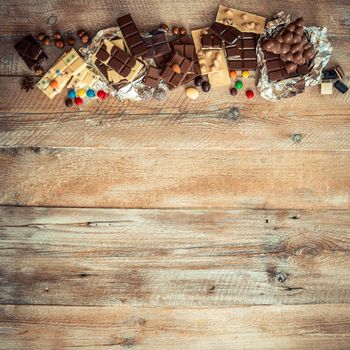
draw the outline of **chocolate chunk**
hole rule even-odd
[[[223,41],[229,44],[232,44],[237,41],[240,37],[242,33],[234,27],[225,25],[221,23],[220,23],[215,22],[209,29],[209,31],[213,33]]]
[[[15,45],[15,49],[22,58],[28,67],[33,70],[41,65],[44,61],[48,59],[48,58],[42,49],[39,45],[35,40],[33,36],[29,35],[22,39]]]
[[[344,94],[345,93],[347,92],[349,88],[343,83],[339,80],[338,80],[334,83],[334,87],[339,91]]]
[[[332,69],[328,70],[324,70],[323,73],[323,79],[329,80],[332,79],[337,79],[338,77],[338,75],[336,71],[334,70],[336,69]]]
[[[223,45],[222,41],[220,38],[213,34],[206,34],[201,36],[201,43],[202,49],[221,49]]]
[[[225,46],[228,65],[229,70],[249,70],[253,71],[256,70],[257,62],[256,46],[257,40],[257,35],[253,33],[241,33],[240,38],[233,44],[226,44]]]
[[[171,48],[168,41],[167,36],[165,33],[160,33],[148,38],[144,39],[145,44],[147,49],[147,52],[142,56],[144,59],[148,58],[152,58],[164,55],[171,53]]]
[[[182,83],[185,78],[186,74],[190,71],[193,65],[193,61],[186,58],[182,56],[177,53],[176,52],[168,62],[161,75],[161,78],[170,85],[174,87],[178,87]],[[177,65],[180,67],[181,73],[177,73],[171,68],[175,65]]]
[[[151,87],[156,88],[159,86],[160,78],[160,73],[161,73],[160,69],[157,68],[152,66],[149,66],[147,73],[143,80],[143,83],[148,86]]]
[[[124,39],[127,44],[130,51],[134,57],[138,57],[143,55],[147,52],[147,48],[134,22],[130,14],[117,18],[117,23],[123,35]]]

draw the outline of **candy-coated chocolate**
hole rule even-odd
[[[76,97],[74,101],[76,105],[82,105],[83,103],[83,99],[79,97],[77,97],[77,99]]]
[[[249,71],[244,70],[243,72],[242,70],[242,77],[247,78],[249,78],[250,74]]]
[[[87,96],[90,97],[95,97],[96,94],[94,90],[90,89],[88,89],[86,93]]]
[[[97,93],[97,96],[101,99],[105,99],[107,97],[107,93],[105,91],[101,90],[100,89]]]
[[[80,97],[81,97],[85,96],[86,92],[86,90],[84,89],[80,89],[77,91],[77,95]]]
[[[237,90],[237,89],[233,87],[233,88],[230,89],[230,93],[232,96],[236,96],[238,91]]]
[[[243,88],[243,84],[242,81],[238,80],[237,82],[236,80],[235,87],[235,88],[239,90]]]
[[[74,99],[76,97],[76,93],[75,90],[71,89],[70,91],[69,89],[68,96],[70,99]]]
[[[65,106],[68,107],[72,107],[73,105],[73,100],[70,98],[69,98],[65,100]]]
[[[248,99],[252,99],[254,96],[254,92],[251,90],[247,90],[246,92],[246,96]]]
[[[58,82],[56,80],[52,80],[50,83],[50,87],[54,89],[57,89],[58,87]]]
[[[230,71],[229,76],[234,79],[237,77],[237,72],[235,70],[231,70],[233,71]]]

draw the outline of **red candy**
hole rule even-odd
[[[252,99],[254,96],[254,92],[251,90],[247,90],[246,92],[246,96],[248,99]]]
[[[97,93],[97,96],[101,99],[106,99],[104,98],[108,97],[108,95],[105,91],[101,90],[100,89]]]
[[[74,99],[75,104],[78,105],[82,105],[83,103],[83,99],[79,97],[78,97]]]

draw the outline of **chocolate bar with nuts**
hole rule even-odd
[[[176,52],[168,62],[166,66],[161,74],[161,77],[165,82],[174,87],[177,87],[181,85],[187,74],[191,69],[193,65],[193,61],[184,57],[180,55]]]
[[[121,17],[117,19],[117,23],[123,35],[123,37],[131,53],[134,57],[138,57],[143,55],[147,52],[147,48],[130,14]]]

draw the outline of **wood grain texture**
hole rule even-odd
[[[115,18],[130,12],[142,31],[158,27],[160,23],[165,22],[170,26],[181,25],[187,28],[196,28],[213,22],[218,8],[218,1],[212,0],[192,1],[189,7],[189,2],[185,0],[178,0],[175,7],[174,2],[161,0],[147,1],[138,0],[132,1],[123,0],[116,2],[112,0],[87,1],[78,0],[73,3],[65,0],[59,2],[51,0],[47,1],[43,0],[37,1],[36,6],[29,0],[2,2],[0,8],[0,20],[2,24],[0,31],[0,35],[12,35],[18,33],[47,30],[75,31],[82,26],[92,32],[107,26],[115,25]],[[348,19],[350,15],[350,6],[348,0],[336,0],[336,7],[333,1],[294,1],[286,4],[285,2],[263,0],[258,2],[254,0],[247,0],[243,3],[237,0],[219,2],[220,4],[270,17],[281,10],[289,12],[293,18],[302,15],[308,24],[328,27],[332,35],[350,35],[350,25]],[[47,24],[48,18],[53,15],[58,16],[59,23],[51,27]]]
[[[185,208],[240,208],[277,208],[306,209],[333,208],[344,209],[349,208],[350,167],[349,152],[289,151],[265,151],[187,150],[169,150],[165,149],[133,150],[30,148],[14,148],[0,148],[0,176],[3,180],[0,185],[0,203],[8,205],[61,206],[82,207]]]
[[[235,304],[299,304],[350,303],[350,262],[348,258],[350,250],[350,211],[323,211],[316,213],[304,211],[220,210],[191,211],[185,210],[133,210],[53,208],[4,208],[0,209],[0,304],[72,305],[107,306],[115,305],[166,306],[182,307],[227,306]]]
[[[16,349],[37,350],[38,348],[50,350],[63,349],[92,349],[96,350],[113,349],[181,350],[185,348],[189,349],[218,350],[234,349],[243,350],[256,350],[258,343],[260,349],[312,350],[316,349],[327,350],[331,349],[349,350],[350,305],[340,305],[271,306],[237,306],[229,308],[216,308],[184,309],[159,308],[105,307],[104,308],[88,307],[7,306],[0,307],[0,346],[1,350]]]

